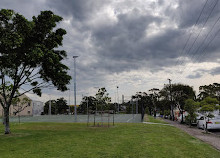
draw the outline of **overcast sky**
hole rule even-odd
[[[81,101],[82,95],[95,95],[98,87],[105,87],[112,98],[113,103],[118,98],[121,102],[121,94],[125,95],[125,99],[131,98],[129,97],[139,91],[146,92],[152,88],[161,88],[168,83],[168,78],[172,79],[172,83],[180,83],[187,84],[194,87],[197,92],[199,86],[216,82],[220,83],[220,35],[219,31],[220,25],[220,4],[219,0],[0,0],[0,8],[11,9],[23,15],[30,20],[35,16],[39,15],[40,11],[51,10],[56,14],[62,16],[63,20],[58,26],[66,29],[67,35],[65,36],[62,49],[67,52],[68,57],[64,62],[70,69],[70,76],[74,75],[73,55],[79,56],[76,60],[77,105]],[[54,89],[44,90],[42,97],[37,97],[32,94],[27,95],[35,100],[46,101],[50,98],[55,99],[61,97],[65,97],[69,102],[69,92],[60,93]],[[70,86],[70,103],[73,104],[73,79]],[[117,85],[119,88],[117,98]]]

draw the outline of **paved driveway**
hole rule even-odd
[[[219,136],[220,136],[220,130],[211,130],[210,132]]]
[[[181,129],[190,135],[191,135],[211,145],[217,149],[220,150],[220,136],[220,132],[215,132],[215,134],[211,133],[211,132],[208,134],[205,133],[204,130],[203,130],[196,128],[193,127],[191,128],[188,127],[190,126],[181,124],[180,123],[176,121],[172,121],[168,120],[165,119],[165,121],[175,126],[176,127]],[[218,133],[219,135],[217,135]]]

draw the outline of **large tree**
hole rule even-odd
[[[199,93],[198,97],[201,101],[202,100],[207,97],[209,96],[215,98],[219,99],[217,100],[220,101],[220,84],[218,83],[214,83],[212,84],[201,86],[199,88],[200,93]]]
[[[180,111],[181,114],[183,114],[185,102],[185,100],[190,99],[195,99],[195,92],[192,87],[188,86],[190,85],[178,84],[172,84],[171,86],[169,85],[165,85],[163,89],[160,91],[160,95],[161,95],[163,100],[169,100],[171,105],[171,110],[173,121],[174,119],[174,113],[172,111],[176,106]],[[183,117],[183,115],[181,116]],[[183,122],[183,118],[182,119]]]
[[[159,96],[158,92],[159,94],[159,89],[155,88],[153,88],[149,90],[151,93],[150,95],[151,97],[154,109],[154,117],[156,117],[157,107],[157,105]]]
[[[45,103],[44,108],[44,114],[48,114],[49,116],[49,108],[51,104],[51,114],[53,115],[57,114],[57,109],[56,100],[49,100]]]
[[[154,108],[153,103],[152,97],[145,92],[137,92],[136,95],[132,96],[132,99],[136,99],[138,102],[138,109],[141,113],[141,117],[142,121],[144,120],[144,116],[146,109],[150,112],[148,113],[151,114]]]
[[[66,84],[69,84],[71,77],[67,74],[68,67],[61,62],[66,56],[66,52],[57,48],[62,45],[63,36],[67,33],[63,28],[56,28],[56,24],[62,20],[61,17],[54,14],[50,11],[42,11],[37,17],[33,16],[32,20],[28,20],[20,14],[16,13],[12,10],[2,9],[0,12],[0,83],[0,103],[4,110],[5,135],[10,133],[9,122],[9,108],[11,105],[13,99],[31,91],[41,96],[41,89],[50,86],[55,86],[59,90],[63,91],[67,90]],[[16,93],[19,89],[21,93]]]
[[[69,108],[67,104],[67,100],[66,100],[62,97],[56,100],[50,100],[46,102],[44,108],[44,112],[45,114],[49,114],[49,104],[51,104],[51,114],[56,114],[54,115],[59,114],[67,114],[67,109]]]

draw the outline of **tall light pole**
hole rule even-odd
[[[118,114],[119,112],[119,101],[118,90],[119,86],[117,86],[117,98],[118,110]]]
[[[170,94],[171,108],[171,112],[173,122],[174,120],[174,116],[173,105],[172,102],[173,104],[172,99],[172,86],[171,81],[173,80],[169,79],[168,80],[169,82]]]
[[[69,91],[69,115],[71,115],[70,106],[70,88]]]
[[[79,56],[73,56],[74,60],[74,109],[75,123],[77,120],[77,115],[76,102],[76,58]]]

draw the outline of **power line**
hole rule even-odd
[[[206,19],[206,20],[201,29],[200,30],[200,31],[195,39],[193,43],[188,51],[188,55],[190,55],[190,52],[194,45],[198,39],[198,38],[203,30],[203,29],[207,22],[214,10],[219,0],[216,0],[215,4],[214,5],[211,10],[211,11]],[[183,64],[183,60],[182,63],[180,64]],[[187,54],[186,53],[186,55],[187,55]]]
[[[192,57],[194,58],[195,55],[201,47],[200,46],[204,43],[208,36],[211,32],[219,20],[220,17],[219,17],[214,24],[209,32],[206,36],[202,43],[198,48]],[[214,6],[213,6],[211,11],[206,19],[206,20],[202,27],[203,28],[206,24],[212,13],[218,2],[218,0],[216,1],[215,2]],[[202,31],[202,29],[201,29],[198,35],[197,36],[197,37],[194,41],[190,49],[189,50],[188,54],[190,54],[190,50],[191,50],[195,43]],[[183,70],[182,71],[183,71],[187,70],[186,69],[187,66],[183,67],[186,68]],[[210,44],[213,39],[209,42]],[[181,65],[184,63],[182,62],[180,65]],[[182,73],[181,77],[183,74],[183,72]],[[180,78],[179,76],[177,79]],[[208,43],[207,47],[209,45]]]
[[[208,48],[211,43],[217,36],[220,32],[220,27],[213,37],[208,43],[206,47],[204,47],[204,49],[200,52],[202,52],[200,56],[200,57],[200,60],[197,61],[200,62],[202,58],[201,57],[205,55],[206,54],[205,50]],[[190,67],[189,71],[191,71],[192,67]],[[196,58],[198,59],[199,59],[199,58]],[[185,70],[187,70],[186,68]],[[187,68],[188,68],[188,67],[187,66]]]
[[[201,16],[208,1],[209,0],[206,0],[205,4],[204,4],[202,9],[200,13],[198,18],[197,18],[196,22],[193,26],[193,27],[190,32],[190,34],[180,54],[181,57],[184,53],[184,51],[188,43],[190,38],[191,38],[194,28],[198,23],[199,20]],[[180,59],[178,59],[175,65],[176,66],[178,64],[179,60]]]
[[[215,26],[218,22],[220,19],[220,15],[219,17],[214,24],[211,29],[207,34],[202,43],[197,49],[193,55],[192,57],[193,59],[199,50],[199,47],[200,49],[208,37],[210,33],[211,33]]]

